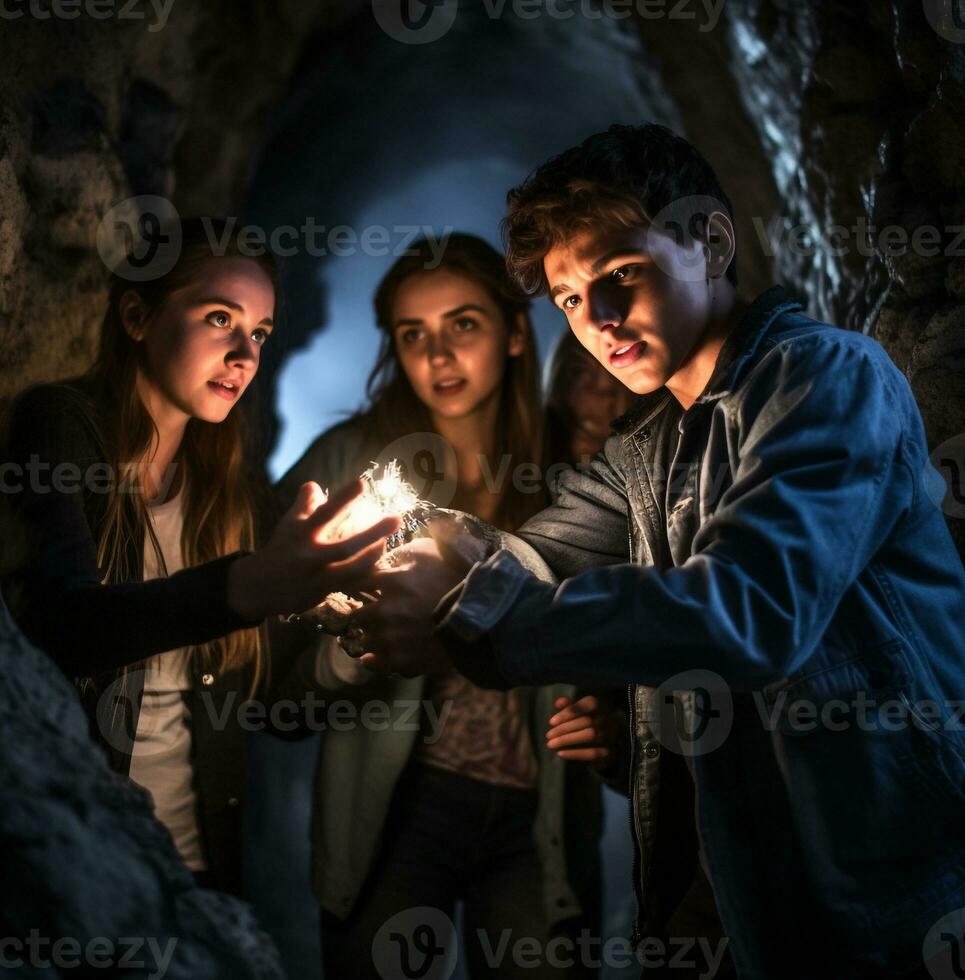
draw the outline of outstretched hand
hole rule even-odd
[[[279,522],[267,544],[254,554],[239,559],[231,565],[228,582],[228,601],[230,606],[246,618],[255,621],[273,613],[300,612],[316,605],[334,590],[349,593],[362,585],[383,553],[386,538],[400,528],[400,517],[387,517],[360,532],[338,541],[324,541],[326,532],[363,491],[363,481],[356,480],[333,493],[327,502],[317,482],[302,484],[293,504]]]

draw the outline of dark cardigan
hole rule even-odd
[[[97,563],[95,543],[105,514],[105,453],[89,420],[90,400],[81,385],[72,383],[36,387],[17,400],[7,424],[6,444],[4,551],[12,547],[18,558],[3,579],[4,596],[18,625],[31,640],[47,652],[78,686],[91,723],[91,734],[107,751],[112,768],[125,776],[129,769],[144,680],[143,669],[123,670],[157,653],[206,642],[253,624],[230,609],[226,598],[228,570],[240,552],[151,581],[136,580],[106,584]],[[191,720],[200,824],[205,854],[216,888],[241,894],[242,815],[246,778],[246,733],[237,723],[237,707],[250,695],[250,670],[194,669],[192,689],[185,693]],[[129,542],[129,568],[143,569],[143,540]],[[20,492],[9,492],[19,478]]]

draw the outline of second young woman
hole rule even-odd
[[[600,785],[585,765],[565,762],[546,745],[548,722],[572,688],[564,685],[506,692],[480,690],[456,672],[412,678],[376,677],[330,642],[321,643],[313,681],[329,690],[356,691],[368,711],[379,706],[378,725],[360,723],[324,733],[318,769],[313,827],[314,888],[322,907],[323,956],[326,976],[373,978],[395,952],[383,926],[397,915],[397,932],[411,934],[420,924],[433,929],[440,940],[438,921],[415,921],[430,907],[451,916],[458,901],[464,902],[464,941],[470,977],[517,977],[520,969],[508,953],[497,968],[486,961],[506,931],[547,943],[555,934],[577,935],[582,927],[598,936]],[[409,464],[410,480],[434,503],[472,513],[502,529],[513,530],[548,502],[540,478],[543,462],[538,363],[526,300],[511,284],[501,256],[480,238],[453,234],[437,267],[425,242],[396,262],[377,289],[374,312],[384,340],[369,383],[370,407],[319,437],[278,485],[282,499],[305,480],[336,484],[367,469],[370,461],[399,457]],[[545,960],[526,974],[535,978],[594,975],[592,968],[554,966]],[[607,748],[597,745],[592,757],[604,758]]]

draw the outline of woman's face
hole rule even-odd
[[[466,276],[443,269],[412,275],[397,288],[393,305],[392,326],[395,347],[400,363],[416,394],[435,418],[456,419],[476,413],[497,396],[506,369],[506,359],[522,353],[525,341],[521,323],[507,324],[500,310],[483,286]]]
[[[154,317],[144,322],[143,307],[134,291],[122,297],[120,311],[127,331],[144,345],[139,382],[151,408],[174,409],[186,416],[216,423],[223,421],[254,378],[258,368],[261,349],[271,332],[275,293],[270,277],[256,262],[239,256],[207,259],[192,282],[168,295]]]
[[[610,433],[610,422],[623,412],[628,392],[608,371],[591,356],[581,356],[580,368],[574,379],[567,397],[567,403],[573,423],[570,450],[574,459],[581,460],[585,455],[591,458],[601,450]]]

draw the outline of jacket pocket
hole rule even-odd
[[[922,905],[965,852],[961,759],[937,732],[925,730],[913,711],[912,686],[903,639],[897,638],[855,652],[823,651],[821,666],[780,681],[761,692],[776,757],[814,890],[832,914],[831,931],[835,914],[853,931],[857,921],[885,923],[897,933],[909,927],[911,910]]]

